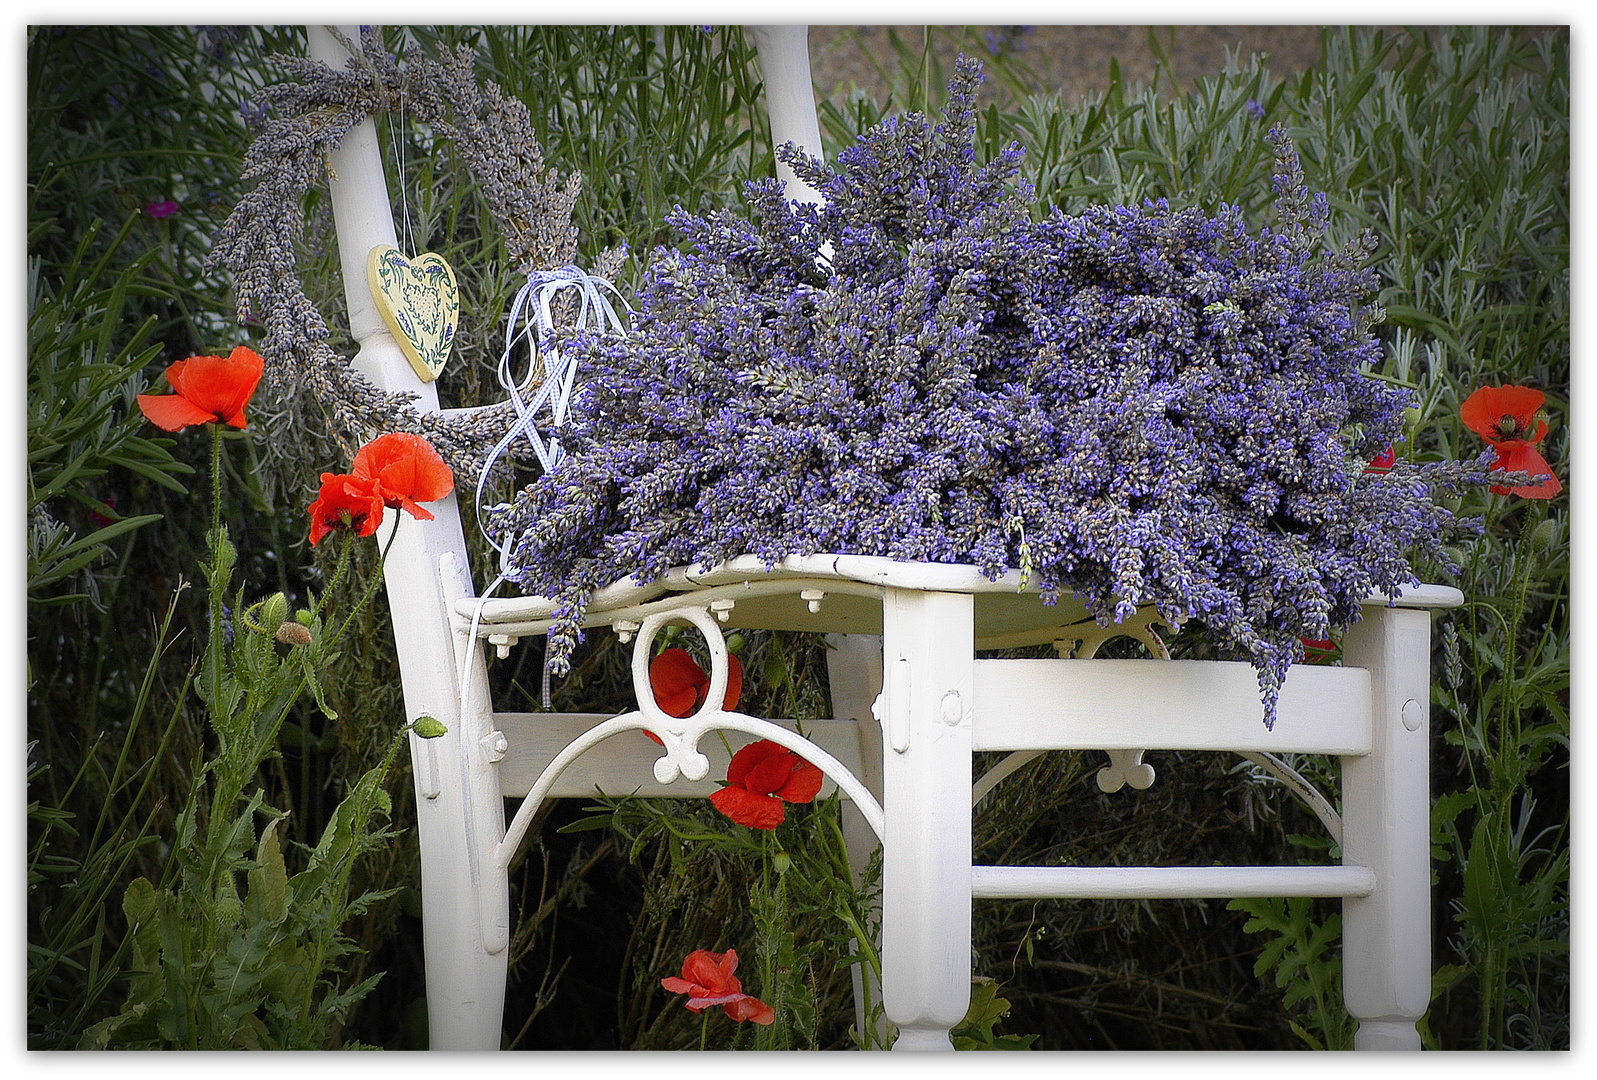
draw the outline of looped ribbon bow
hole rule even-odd
[[[552,305],[562,289],[576,289],[580,301],[574,322],[576,329],[611,329],[625,334],[627,326],[602,290],[613,294],[630,316],[631,308],[609,280],[587,273],[573,264],[552,270],[531,272],[512,302],[507,320],[505,345],[498,367],[498,377],[518,417],[487,457],[478,480],[475,503],[480,531],[499,555],[500,573],[480,596],[472,619],[471,636],[475,638],[484,602],[506,580],[518,580],[513,561],[514,538],[498,543],[483,524],[484,510],[501,510],[503,506],[483,507],[483,495],[490,473],[518,436],[526,437],[546,474],[562,460],[565,453],[555,433],[565,422],[575,385],[577,361],[552,346],[553,322]],[[512,356],[515,346],[524,339],[528,344],[527,376],[520,385],[514,377]],[[543,362],[543,377],[529,399],[522,400],[522,387],[531,382],[540,357]],[[548,413],[549,441],[539,433],[536,418],[546,408]],[[550,704],[549,672],[545,669],[542,698],[546,709]],[[461,684],[462,708],[467,693],[463,666]]]
[[[531,272],[512,302],[507,320],[505,344],[497,374],[518,417],[487,457],[478,481],[476,502],[481,526],[482,498],[490,472],[518,437],[526,437],[546,474],[554,469],[565,454],[555,432],[565,423],[576,382],[576,360],[551,345],[553,327],[552,305],[561,291],[574,288],[580,301],[573,325],[579,330],[591,327],[625,333],[628,327],[604,293],[607,289],[630,315],[631,309],[610,281],[587,273],[573,264],[552,270]],[[512,355],[516,345],[524,340],[528,343],[527,376],[518,383],[514,376]],[[502,576],[512,577],[511,544],[500,544],[488,537],[500,557]],[[528,399],[523,400],[522,389],[530,382],[541,357],[544,376]],[[540,433],[536,418],[545,409],[548,415],[548,440]]]

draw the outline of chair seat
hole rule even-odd
[[[1017,570],[989,580],[975,565],[900,561],[875,556],[819,554],[787,557],[768,569],[760,557],[743,556],[706,569],[691,566],[677,567],[645,586],[626,577],[594,593],[583,621],[584,628],[637,622],[651,612],[689,606],[711,606],[727,628],[881,635],[883,631],[881,597],[888,588],[972,594],[976,645],[980,649],[1007,648],[1052,642],[1063,628],[1091,619],[1085,604],[1073,594],[1062,594],[1053,605],[1042,602],[1037,580],[1025,581]],[[548,631],[557,602],[546,596],[525,596],[482,600],[464,596],[455,602],[455,621],[462,630],[475,625],[477,637],[531,637]],[[1454,607],[1464,602],[1461,592],[1448,586],[1424,585],[1402,590],[1394,606],[1428,608]],[[1385,594],[1372,592],[1365,604],[1393,606]]]

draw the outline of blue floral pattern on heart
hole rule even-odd
[[[394,246],[384,245],[373,248],[368,258],[368,277],[376,307],[421,381],[432,382],[443,369],[453,343],[460,307],[458,285],[449,263],[436,253],[426,253],[409,260]]]

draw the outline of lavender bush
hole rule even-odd
[[[1044,604],[1073,591],[1102,623],[1152,603],[1168,621],[1197,620],[1225,653],[1256,665],[1268,724],[1286,668],[1301,656],[1300,637],[1321,638],[1358,618],[1364,596],[1415,584],[1409,551],[1451,564],[1440,543],[1468,526],[1430,497],[1483,479],[1488,462],[1397,465],[1387,474],[1365,473],[1367,461],[1400,439],[1409,395],[1364,374],[1379,358],[1374,275],[1363,266],[1375,239],[1326,252],[1327,199],[1308,196],[1291,142],[1273,131],[1277,224],[1252,230],[1238,208],[1095,207],[1077,216],[1039,209],[1018,174],[1018,146],[978,167],[973,147],[978,65],[961,61],[938,126],[913,113],[881,123],[830,167],[789,151],[785,158],[826,197],[821,207],[786,202],[776,181],[748,185],[748,214],[675,215],[687,249],[657,251],[637,300],[638,322],[626,338],[567,335],[586,375],[564,431],[565,462],[488,515],[491,533],[513,546],[518,584],[561,601],[546,660],[557,675],[567,669],[590,592],[628,574],[645,583],[672,566],[833,551],[975,565],[992,578],[1017,567],[1039,583]]]

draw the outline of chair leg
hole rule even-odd
[[[881,729],[871,710],[882,688],[882,638],[873,635],[827,634],[826,639],[830,697],[835,719],[853,720],[858,728],[860,744],[860,780],[880,802],[882,796]],[[879,839],[852,802],[843,802],[842,826],[850,867],[857,883],[880,846]],[[855,997],[857,1030],[863,1034],[871,1020],[867,1004],[881,1002],[881,983],[867,966],[856,962],[851,969]],[[876,1041],[884,1046],[887,1041],[887,1026],[884,1014],[876,1015]],[[880,912],[879,898],[872,916],[879,926]],[[879,952],[881,945],[879,932],[870,944]]]
[[[1373,1050],[1421,1049],[1416,1024],[1429,1008],[1431,985],[1429,735],[1430,616],[1426,610],[1366,606],[1363,621],[1350,628],[1344,639],[1344,663],[1368,669],[1372,678],[1374,738],[1370,755],[1344,759],[1343,862],[1374,869],[1377,884],[1370,896],[1346,898],[1343,910],[1343,982],[1347,1009],[1359,1022],[1354,1048]]]
[[[971,707],[973,684],[973,611],[971,595],[889,589],[884,599],[884,691],[882,703],[885,840],[883,875],[883,992],[887,1018],[900,1029],[894,1050],[952,1050],[948,1030],[962,1019],[969,1005],[971,964]]]
[[[446,784],[433,800],[423,796],[421,768],[417,769],[417,812],[421,851],[424,962],[431,1050],[500,1050],[509,949],[491,953],[485,948],[480,926],[465,829],[464,794],[457,785]],[[438,747],[446,761],[458,756],[458,744]],[[502,900],[508,917],[508,894]]]
[[[480,649],[452,631],[447,613],[455,598],[470,594],[471,585],[462,555],[452,547],[462,536],[453,499],[436,504],[437,520],[400,532],[390,553],[386,574],[408,716],[433,715],[449,729],[442,737],[426,740],[410,735],[421,858],[424,957],[432,1050],[496,1050],[500,1049],[508,954],[509,899],[506,878],[492,867],[492,853],[506,827],[496,765],[482,745],[494,726]],[[468,664],[467,701],[462,703],[458,673]]]

